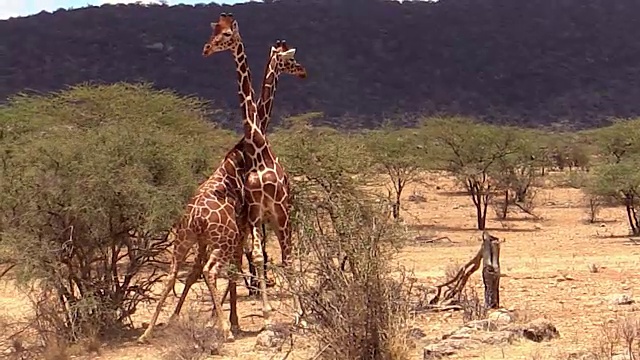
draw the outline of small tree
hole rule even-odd
[[[492,175],[496,180],[496,188],[500,190],[503,194],[502,200],[496,202],[498,216],[502,219],[508,218],[507,217],[510,206],[515,206],[527,213],[532,215],[533,205],[533,199],[535,195],[534,187],[537,180],[541,175],[546,162],[545,155],[546,148],[538,146],[540,138],[545,135],[537,131],[533,132],[529,132],[522,130],[517,134],[513,144],[513,152],[498,159]]]
[[[426,167],[423,165],[425,153],[423,149],[419,148],[415,138],[402,131],[393,131],[387,129],[369,132],[365,137],[368,151],[375,165],[374,169],[385,174],[390,182],[389,190],[389,194],[393,194],[392,211],[393,218],[397,220],[400,216],[401,198],[403,192],[408,184],[416,182],[420,180]]]
[[[634,236],[640,235],[640,214],[638,214],[638,209],[640,197],[640,173],[638,170],[640,166],[640,158],[632,158],[634,159],[623,160],[617,163],[603,165],[597,168],[588,189],[591,195],[612,198],[625,207],[627,218],[631,231]]]
[[[363,183],[369,180],[363,176],[371,166],[371,159],[367,152],[362,136],[355,134],[343,134],[332,128],[314,127],[310,122],[321,114],[312,113],[286,119],[283,127],[278,129],[270,138],[275,147],[276,154],[280,157],[288,172],[295,179],[292,183],[293,189],[311,185],[319,186],[329,193],[336,191],[346,186],[351,186],[353,182]]]
[[[613,125],[588,132],[585,137],[592,139],[598,147],[599,153],[607,163],[618,163],[629,156],[633,156],[640,153],[640,123],[640,119],[629,121],[615,121]]]
[[[471,198],[476,209],[477,223],[477,229],[485,230],[487,208],[497,184],[493,176],[499,160],[515,152],[516,138],[514,129],[482,124],[465,119],[455,119],[438,119],[426,122],[422,130],[434,134],[437,142],[444,150],[442,155],[448,166],[448,170],[452,172],[464,186]]]
[[[561,171],[567,168],[571,171],[573,168],[587,170],[590,163],[592,152],[591,144],[586,141],[588,138],[584,133],[580,134],[570,133],[547,133],[542,140],[545,144],[545,154],[548,164],[551,165]]]
[[[13,263],[21,283],[37,284],[53,299],[60,322],[59,335],[71,341],[91,333],[103,334],[107,330],[126,325],[140,302],[150,300],[152,287],[164,272],[160,271],[167,242],[167,231],[181,213],[200,180],[210,172],[215,160],[233,140],[228,133],[216,130],[204,121],[207,115],[199,101],[153,90],[149,86],[119,84],[111,86],[79,86],[50,96],[18,97],[2,110],[0,117],[0,154],[2,161],[0,172],[0,260]]]
[[[638,197],[640,193],[640,153],[640,119],[630,121],[618,121],[608,127],[592,131],[588,134],[598,146],[599,150],[600,164],[590,179],[587,189],[590,195],[606,199],[611,199],[625,207],[627,218],[632,234],[640,236],[640,228],[638,211]]]

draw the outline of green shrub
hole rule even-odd
[[[217,129],[205,121],[207,114],[197,100],[154,90],[145,85],[116,84],[109,86],[79,86],[53,95],[16,98],[0,111],[0,261],[13,263],[21,283],[36,283],[49,293],[54,292],[63,335],[72,341],[89,332],[98,333],[125,325],[139,303],[150,299],[150,289],[165,271],[158,271],[167,245],[166,234],[179,215],[198,184],[217,162],[219,157],[235,139],[228,133]]]

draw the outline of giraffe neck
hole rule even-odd
[[[237,79],[239,90],[239,96],[243,119],[244,140],[246,144],[253,144],[260,148],[266,141],[260,130],[257,120],[257,110],[254,98],[254,91],[252,85],[251,73],[248,65],[243,43],[240,40],[233,52],[236,65]]]
[[[262,132],[265,133],[268,127],[271,116],[278,78],[277,65],[277,59],[274,51],[271,51],[268,63],[265,69],[262,85],[258,109],[258,114],[259,126]]]

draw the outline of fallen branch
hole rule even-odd
[[[538,215],[534,214],[532,210],[528,209],[522,204],[518,202],[512,203],[522,211],[527,214],[533,217],[534,217],[535,220],[541,220],[542,218]]]
[[[460,269],[452,279],[440,285],[436,285],[436,295],[429,301],[429,305],[441,305],[449,302],[450,301],[458,299],[462,292],[470,276],[480,268],[482,257],[482,247],[473,258],[463,266]],[[446,288],[444,293],[442,288]]]
[[[3,277],[17,265],[15,264],[10,264],[9,266],[0,273],[0,280]]]
[[[424,244],[435,243],[443,240],[447,240],[450,243],[457,243],[453,241],[447,236],[439,237],[435,238],[431,236],[418,236],[414,239],[417,243]]]

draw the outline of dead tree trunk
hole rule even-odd
[[[500,269],[499,261],[500,243],[499,238],[493,236],[483,230],[482,240],[482,244],[477,254],[459,270],[453,278],[442,284],[436,286],[436,293],[434,297],[429,300],[427,308],[440,311],[445,310],[458,310],[462,308],[457,304],[462,295],[467,282],[471,275],[477,271],[482,266],[482,274],[484,286],[484,304],[487,309],[499,307],[499,291]]]
[[[482,257],[483,265],[482,275],[484,287],[484,292],[485,308],[490,309],[494,309],[499,307],[499,292],[500,270],[499,258],[500,254],[500,242],[498,238],[491,235],[483,231]]]

